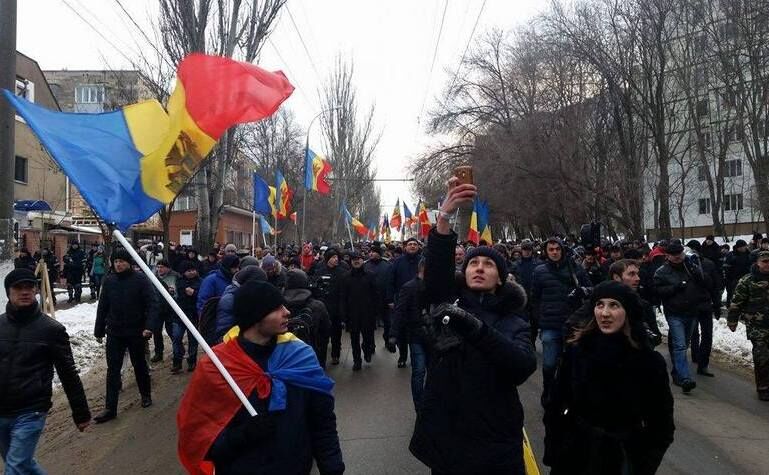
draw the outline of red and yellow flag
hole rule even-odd
[[[390,219],[390,227],[394,228],[399,231],[401,227],[402,222],[401,221],[400,206],[399,199],[397,199],[392,215]]]
[[[476,245],[478,245],[480,240],[480,235],[478,231],[478,224],[477,201],[474,205],[471,217],[467,238],[467,241],[471,241]]]
[[[420,236],[427,236],[431,228],[431,224],[429,218],[424,202],[420,202],[418,213],[418,216],[420,228]]]

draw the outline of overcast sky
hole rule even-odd
[[[376,105],[375,119],[382,136],[376,155],[378,178],[408,178],[406,167],[410,159],[424,150],[430,140],[421,125],[436,96],[453,76],[480,12],[480,19],[473,38],[477,39],[491,28],[514,29],[539,12],[547,2],[532,0],[450,0],[389,1],[375,0],[289,0],[258,62],[263,68],[283,70],[297,89],[283,106],[292,109],[303,129],[320,109],[317,91],[327,77],[338,54],[355,62],[354,82],[362,105]],[[130,58],[150,47],[120,8],[116,0],[19,0],[17,49],[38,61],[42,69],[84,69],[131,68]],[[120,0],[136,21],[147,32],[158,7],[154,0]],[[385,205],[391,208],[397,198],[406,199],[413,211],[414,202],[407,183],[379,183]],[[316,152],[325,153],[317,124],[311,133],[310,145]],[[442,15],[447,4],[442,32],[437,42]],[[437,43],[437,55],[430,73]]]

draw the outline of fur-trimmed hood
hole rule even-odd
[[[470,290],[466,285],[464,278],[462,278],[459,292],[460,307],[464,308],[468,310],[480,308],[496,313],[502,316],[514,313],[521,313],[525,308],[527,301],[526,293],[523,287],[515,281],[507,281],[501,286],[497,290],[494,294],[483,293]]]

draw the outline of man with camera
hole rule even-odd
[[[545,241],[546,261],[536,267],[533,274],[531,295],[533,311],[539,324],[543,356],[543,400],[548,393],[563,347],[564,336],[563,332],[564,324],[571,314],[582,304],[582,300],[588,297],[592,285],[586,272],[569,257],[561,241],[554,236]]]
[[[665,316],[669,326],[668,340],[671,350],[672,369],[671,373],[674,384],[681,386],[684,394],[688,394],[697,386],[690,373],[687,358],[687,352],[694,327],[701,313],[711,313],[713,305],[710,289],[712,285],[711,279],[702,269],[695,256],[685,256],[683,244],[678,240],[671,240],[665,249],[667,262],[655,272],[654,281],[656,292],[662,300]]]

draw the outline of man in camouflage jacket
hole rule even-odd
[[[763,250],[758,253],[758,260],[752,268],[750,273],[742,277],[737,283],[728,312],[728,325],[731,331],[735,332],[739,319],[746,325],[747,338],[753,343],[753,355],[756,384],[759,399],[763,401],[769,401],[769,251]]]

